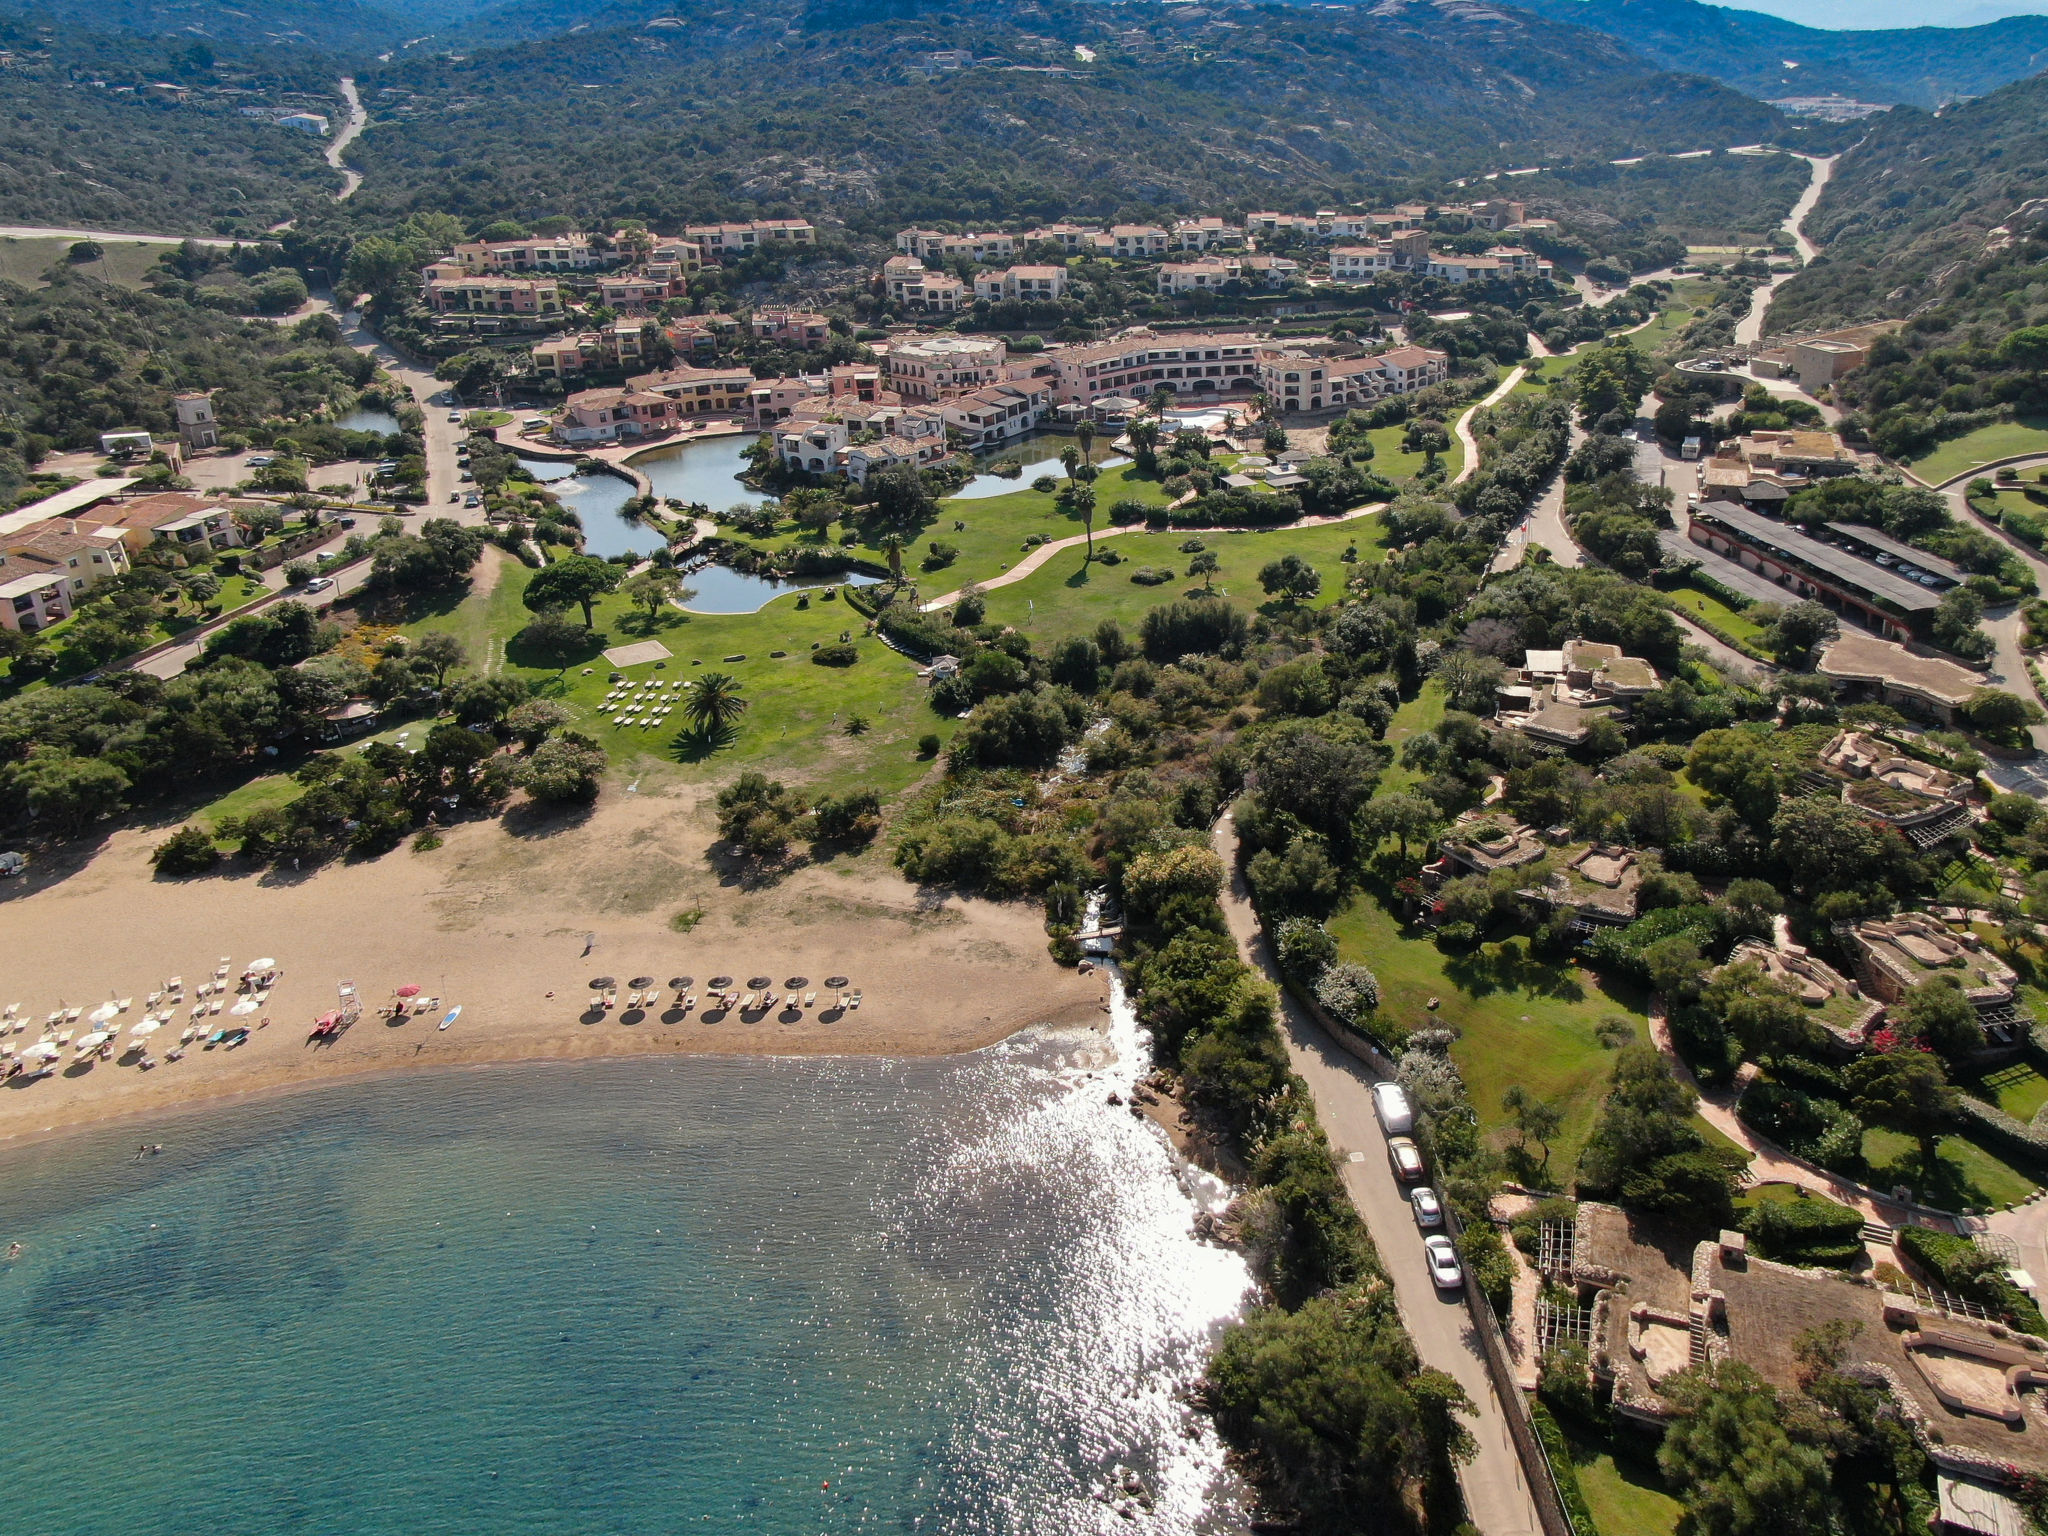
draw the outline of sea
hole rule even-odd
[[[674,1057],[421,1071],[121,1123],[0,1153],[0,1279],[0,1526],[41,1536],[162,1533],[642,1533],[661,1532],[1208,1533],[1245,1529],[1246,1494],[1186,1392],[1251,1283],[1241,1256],[1193,1238],[1192,1221],[1229,1191],[1173,1158],[1156,1129],[1107,1101],[1143,1068],[1143,1045],[1120,999],[1106,1030],[1032,1031],[974,1055],[927,1059]]]

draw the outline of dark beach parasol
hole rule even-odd
[[[826,987],[835,989],[842,988],[848,985],[849,978],[843,975],[826,977],[824,984]]]
[[[646,975],[633,978],[629,983],[629,987],[636,990],[652,987],[654,983],[654,977]]]
[[[671,977],[669,984],[670,988],[680,992],[685,990],[693,984],[693,978],[686,976]]]
[[[752,989],[766,988],[772,985],[772,978],[767,976],[758,976],[750,979],[747,984]]]
[[[809,979],[804,976],[792,976],[786,980],[784,984],[785,988],[792,990],[803,988],[809,985]]]
[[[707,985],[712,988],[721,990],[730,986],[733,980],[730,975],[712,977]]]
[[[601,990],[615,986],[616,982],[615,978],[610,976],[602,976],[591,979],[589,985],[592,990]]]

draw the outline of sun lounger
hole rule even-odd
[[[817,993],[813,990],[805,994],[802,1006],[807,1009],[814,1007],[816,1003]]]
[[[838,995],[838,1006],[841,1011],[847,1010],[850,1005],[850,994],[843,992]]]
[[[66,1010],[65,1018],[65,1022],[75,1024],[81,1016],[82,1009],[78,1007],[73,1007]]]
[[[695,994],[690,994],[681,999],[681,1005],[684,1011],[690,1011],[696,1006],[697,998]]]
[[[854,990],[851,995],[851,1009],[858,1010],[863,1000],[863,993],[859,990]]]
[[[208,1006],[208,1012],[213,1015],[217,1015],[222,1011],[223,1003],[221,999],[215,998]]]

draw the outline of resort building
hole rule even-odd
[[[1349,245],[1333,247],[1329,253],[1330,275],[1334,281],[1351,282],[1367,280],[1395,270],[1395,259],[1391,248],[1378,245]]]
[[[426,304],[438,313],[510,315],[540,319],[560,317],[565,311],[558,283],[552,278],[454,277],[430,276],[423,285]]]
[[[1174,237],[1167,231],[1155,225],[1112,225],[1105,238],[1107,253],[1120,257],[1131,258],[1164,255],[1174,243]]]
[[[1978,1013],[1980,1022],[1999,1044],[2011,1043],[2010,1031],[2023,1026],[2016,1005],[2018,978],[2013,968],[1991,953],[1976,933],[1967,928],[1952,928],[1926,912],[1904,912],[1891,917],[1838,925],[1834,932],[1854,959],[1859,979],[1871,996],[1892,1005],[1918,985],[1939,975],[1954,979]]]
[[[1841,799],[1870,819],[1896,828],[1922,850],[1966,830],[1972,821],[1968,805],[1971,781],[1959,775],[1899,754],[1873,736],[1857,731],[1844,731],[1818,755],[1821,767],[1842,780]]]
[[[1245,237],[1244,229],[1216,216],[1204,216],[1198,218],[1177,220],[1172,231],[1174,244],[1181,250],[1205,251],[1216,248],[1243,245]]]
[[[759,250],[816,246],[816,230],[808,221],[796,219],[772,219],[737,223],[725,223],[685,226],[685,237],[698,245],[707,259],[725,260],[742,258]]]
[[[1499,258],[1481,255],[1462,255],[1447,253],[1431,253],[1423,269],[1423,275],[1455,284],[1497,280],[1512,271]]]
[[[1446,381],[1450,367],[1447,353],[1405,345],[1367,356],[1345,359],[1322,357],[1305,347],[1261,348],[1259,352],[1259,386],[1286,412],[1346,409],[1391,395],[1410,393]]]
[[[940,401],[1008,379],[1010,371],[1006,344],[1000,339],[943,335],[909,338],[892,343],[882,360],[889,386],[908,401]],[[1031,365],[1023,365],[1022,371],[1028,374]]]
[[[80,523],[100,527],[121,538],[131,555],[159,540],[187,554],[202,556],[241,546],[244,540],[232,506],[185,492],[163,492],[123,502],[102,503],[78,514]]]
[[[2009,1493],[2048,1471],[2048,1423],[2027,1400],[2048,1382],[2048,1345],[1902,1280],[1888,1286],[1866,1274],[1801,1268],[1756,1257],[1741,1232],[1702,1241],[1655,1218],[1584,1200],[1572,1217],[1544,1223],[1540,1239],[1548,1280],[1578,1291],[1577,1308],[1544,1305],[1539,1328],[1551,1336],[1586,1343],[1595,1382],[1611,1385],[1615,1413],[1659,1431],[1678,1415],[1662,1388],[1672,1377],[1694,1366],[1738,1360],[1783,1394],[1801,1390],[1801,1364],[1789,1342],[1824,1325],[1838,1328],[1845,1348],[1838,1370],[1889,1395],[1905,1427],[1934,1465],[1942,1511],[2003,1511],[1992,1524],[1943,1525],[1943,1529],[2006,1533],[2025,1529]]]
[[[1053,393],[1049,383],[1044,380],[1025,380],[992,385],[949,400],[941,408],[946,428],[961,434],[970,447],[984,449],[998,447],[1035,429],[1051,409]]]
[[[1003,232],[952,234],[933,230],[907,229],[899,232],[894,239],[897,249],[925,262],[964,258],[979,263],[1012,260],[1016,253],[1018,237]],[[1027,234],[1024,238],[1028,240],[1035,237]]]
[[[753,315],[750,328],[755,338],[810,350],[822,349],[831,337],[829,318],[819,313],[779,309],[758,311]]]
[[[1059,347],[1047,353],[1058,402],[1089,406],[1108,396],[1144,398],[1163,386],[1179,396],[1248,395],[1259,389],[1259,338],[1249,334],[1155,334],[1139,331],[1116,340]]]
[[[1866,1048],[1869,1028],[1883,1011],[1883,1004],[1864,993],[1859,983],[1846,977],[1803,947],[1786,941],[1782,947],[1758,939],[1746,939],[1734,946],[1727,963],[1711,974],[1739,964],[1753,964],[1775,983],[1790,990],[1811,1016],[1813,1022],[1829,1033],[1836,1056],[1854,1055]]]
[[[1906,641],[1927,632],[1940,599],[1933,585],[1898,573],[1889,560],[1883,563],[1727,501],[1709,501],[1691,510],[1687,536],[1695,543],[1732,560],[1786,589],[1794,597],[1816,600],[1884,636]]]
[[[1014,265],[1003,271],[978,274],[973,282],[976,300],[1001,301],[1048,302],[1065,297],[1068,281],[1066,267],[1050,265]]]
[[[0,626],[27,633],[43,629],[72,613],[78,600],[104,580],[125,573],[130,567],[122,530],[71,519],[49,519],[0,538]]]
[[[1567,641],[1561,650],[1528,650],[1518,676],[1498,687],[1496,723],[1554,745],[1568,747],[1583,743],[1594,719],[1624,715],[1636,699],[1655,691],[1661,685],[1656,669],[1643,659],[1624,655],[1618,646],[1575,638]]]
[[[1909,715],[1953,725],[1974,692],[1985,683],[1981,675],[1952,662],[1910,650],[1906,646],[1850,630],[1825,646],[1815,670],[1834,685],[1837,696],[1847,701],[1867,699],[1889,705]]]
[[[186,449],[192,451],[217,447],[219,442],[218,424],[210,390],[176,394],[173,404],[181,441]]]
[[[642,312],[678,295],[683,291],[682,284],[670,278],[638,273],[603,276],[597,280],[596,297],[600,304],[618,311]]]
[[[1178,296],[1193,293],[1219,291],[1229,284],[1242,283],[1243,269],[1239,260],[1210,257],[1195,262],[1166,262],[1156,268],[1157,292]]]
[[[1020,238],[1026,243],[1043,242],[1055,245],[1068,255],[1082,254],[1093,249],[1095,240],[1105,233],[1098,227],[1059,223],[1027,230]]]
[[[652,392],[623,388],[607,388],[581,391],[571,396],[555,418],[554,437],[565,443],[613,442],[661,435],[673,429],[679,414],[676,400]]]
[[[915,256],[897,256],[884,263],[882,281],[887,299],[897,307],[944,313],[957,312],[969,290],[961,280],[949,274],[930,271]]]
[[[610,250],[599,250],[588,234],[566,234],[558,236],[514,241],[456,243],[450,258],[465,276],[498,276],[537,272],[585,271],[610,264],[616,257]]]
[[[673,402],[677,418],[746,415],[751,409],[751,393],[756,381],[747,367],[703,368],[685,366],[632,377],[627,382],[631,390],[659,395]]]

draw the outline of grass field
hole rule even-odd
[[[2031,416],[2012,421],[1998,422],[1939,445],[1933,452],[1910,463],[1913,473],[1932,485],[1970,472],[1991,461],[2023,454],[2048,454],[2048,417]]]
[[[2028,1063],[2018,1062],[1998,1069],[1968,1087],[2017,1119],[2029,1121],[2048,1099],[2048,1079]]]
[[[913,662],[874,639],[860,638],[866,620],[848,604],[811,592],[809,608],[798,608],[799,594],[781,596],[753,615],[687,615],[672,611],[651,634],[643,626],[644,614],[616,596],[600,600],[590,654],[563,668],[539,665],[521,654],[514,638],[532,617],[521,598],[532,572],[508,560],[494,590],[405,628],[409,634],[443,629],[461,638],[476,670],[519,676],[575,711],[575,725],[611,752],[615,766],[630,773],[669,765],[686,776],[723,778],[752,767],[832,788],[869,787],[888,797],[931,769],[916,753],[916,740],[928,732],[948,739],[956,724],[931,712]],[[661,728],[616,727],[601,708],[612,669],[599,650],[656,637],[673,653],[671,660],[621,669],[636,683],[649,677],[681,683],[712,669],[738,678],[750,705],[730,743],[712,749],[691,735],[678,708]],[[823,668],[808,661],[812,642],[835,643],[845,631],[855,639],[861,659],[850,668]],[[850,737],[844,727],[854,715],[865,716],[871,729]]]
[[[1601,1018],[1624,1016],[1647,1039],[1642,998],[1579,967],[1532,958],[1521,939],[1486,944],[1469,954],[1445,955],[1429,940],[1412,936],[1376,899],[1363,894],[1327,925],[1338,939],[1341,958],[1371,967],[1382,985],[1382,1014],[1403,1028],[1450,1027],[1461,1033],[1453,1049],[1483,1129],[1498,1132],[1509,1125],[1500,1097],[1513,1084],[1565,1108],[1565,1123],[1553,1145],[1546,1179],[1556,1188],[1568,1179],[1602,1102],[1615,1053],[1594,1036]]]
[[[1238,607],[1259,608],[1275,602],[1258,586],[1257,573],[1265,564],[1287,553],[1298,553],[1313,564],[1324,579],[1321,592],[1308,606],[1326,606],[1342,594],[1350,568],[1340,556],[1355,545],[1361,565],[1384,558],[1384,525],[1376,515],[1344,523],[1238,534],[1185,531],[1123,534],[1098,547],[1112,548],[1122,557],[1117,565],[1085,564],[1085,549],[1062,550],[1023,581],[987,592],[988,619],[1027,629],[1043,649],[1065,635],[1091,630],[1106,617],[1133,627],[1146,611],[1202,586],[1204,580],[1183,575],[1192,556],[1179,550],[1181,545],[1196,536],[1220,561],[1212,588]],[[1130,574],[1147,566],[1173,569],[1176,579],[1154,587],[1134,583]]]
[[[73,242],[64,239],[36,238],[32,239],[0,239],[0,278],[29,286],[42,286],[47,268],[64,260]],[[100,260],[79,264],[81,271],[129,288],[140,288],[142,276],[170,246],[163,244],[118,243],[102,241],[104,255]]]
[[[1395,758],[1383,775],[1377,793],[1384,794],[1408,788],[1421,779],[1421,774],[1401,766],[1398,760],[1401,747],[1411,736],[1433,730],[1442,720],[1447,705],[1442,685],[1432,680],[1426,683],[1415,698],[1404,702],[1395,713],[1383,740]]]
[[[1954,1134],[1941,1139],[1936,1148],[1936,1168],[1930,1172],[1921,1168],[1917,1146],[1911,1139],[1888,1130],[1872,1128],[1864,1133],[1863,1152],[1871,1170],[1864,1182],[1886,1190],[1896,1184],[1910,1185],[1923,1202],[1951,1211],[1966,1206],[1980,1207],[2019,1202],[2037,1187],[2037,1182],[1977,1143]]]
[[[1367,435],[1374,449],[1374,456],[1366,466],[1371,471],[1397,483],[1419,474],[1425,466],[1427,454],[1405,452],[1401,446],[1406,429],[1404,425],[1398,424],[1370,430]],[[1449,478],[1454,478],[1463,467],[1464,447],[1453,432],[1450,450],[1439,456]]]
[[[1661,1474],[1649,1449],[1625,1432],[1614,1436],[1595,1436],[1576,1426],[1563,1424],[1580,1486],[1601,1536],[1675,1536],[1684,1507],[1666,1491]]]
[[[1689,583],[1666,592],[1675,608],[1686,614],[1701,619],[1728,634],[1748,643],[1759,643],[1764,629],[1716,596]]]

